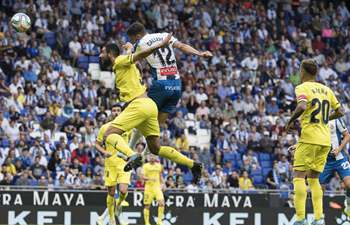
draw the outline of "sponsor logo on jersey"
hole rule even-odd
[[[177,73],[177,68],[176,66],[172,66],[170,67],[166,67],[160,68],[160,74],[161,76],[165,76],[176,75]]]

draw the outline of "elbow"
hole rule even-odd
[[[304,112],[306,110],[307,106],[306,104],[301,104],[299,107],[300,111]]]

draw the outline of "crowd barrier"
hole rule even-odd
[[[209,193],[189,193],[172,190],[165,193],[166,207],[165,212],[164,225],[292,225],[294,221],[294,210],[286,199],[281,198],[282,194],[278,192],[262,191],[251,193],[242,193],[232,192],[225,190]],[[29,224],[62,224],[66,225],[81,224],[87,224],[96,225],[98,217],[105,209],[105,203],[106,195],[105,191],[77,190],[58,190],[22,189],[0,189],[0,224],[18,224],[22,225]],[[342,195],[324,196],[324,206],[327,225],[350,225],[350,219],[345,216],[342,211],[344,199]],[[139,225],[144,224],[142,212],[143,193],[139,190],[134,190],[129,193],[127,200],[131,206],[124,208],[121,218],[123,223],[131,225],[135,224]],[[156,207],[152,207],[151,214],[151,220],[152,224],[156,224],[157,214]],[[312,221],[312,212],[310,199],[308,199],[307,210],[309,220]]]

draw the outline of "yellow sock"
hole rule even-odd
[[[295,178],[293,179],[294,189],[294,204],[296,212],[296,217],[298,222],[299,221],[305,219],[305,212],[307,193],[307,189],[304,178]]]
[[[161,146],[160,150],[159,151],[159,156],[166,158],[179,164],[184,165],[192,169],[194,161],[185,156],[175,149],[171,147],[167,146]]]
[[[317,178],[308,178],[307,180],[311,191],[313,207],[314,211],[315,219],[318,220],[322,218],[323,216],[323,193],[322,188],[319,182],[319,179]]]
[[[157,223],[159,224],[163,221],[164,215],[164,206],[158,206],[158,219]]]
[[[114,215],[115,210],[114,210],[115,208],[114,203],[115,205],[115,201],[114,196],[110,196],[108,193],[107,198],[107,206],[108,210],[109,218],[113,220],[115,217],[115,213]]]
[[[129,157],[135,154],[135,153],[127,144],[124,140],[121,135],[117,134],[110,134],[106,139],[106,143],[111,145],[120,152]]]
[[[124,194],[120,192],[119,191],[119,196],[116,204],[119,206],[126,198],[128,194],[128,192],[127,192]]]
[[[144,213],[144,219],[145,225],[149,225],[149,222],[150,210],[146,208],[145,207],[143,211]]]

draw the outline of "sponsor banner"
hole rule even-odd
[[[266,194],[228,194],[222,193],[210,194],[168,193],[166,196],[166,202],[165,217],[163,221],[163,225],[292,225],[295,219],[293,208],[285,207],[283,201],[276,205],[276,200],[279,200],[279,196]],[[97,225],[98,216],[104,211],[106,195],[104,192],[78,191],[71,192],[59,191],[0,191],[0,224],[62,224],[66,225],[79,224],[86,224]],[[131,192],[127,199],[130,205],[124,208],[121,219],[126,224],[144,224],[142,212],[143,202],[143,192]],[[341,208],[344,200],[342,196],[335,197],[325,197],[325,205],[326,224],[332,224],[349,225],[350,221],[342,212]],[[157,218],[157,212],[156,207],[152,207],[151,215],[150,219],[152,224],[156,224]],[[313,218],[311,206],[312,205],[308,204],[308,220],[311,222]],[[104,224],[108,223],[107,217]],[[154,202],[153,206],[157,206]]]
[[[165,76],[176,75],[178,73],[177,68],[176,66],[173,66],[169,67],[164,67],[160,68],[160,74],[161,76]]]

